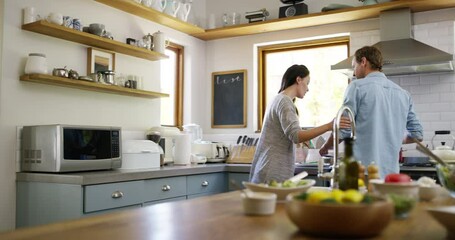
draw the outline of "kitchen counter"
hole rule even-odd
[[[226,172],[249,173],[252,164],[236,164],[214,163],[209,164],[204,164],[179,166],[179,165],[164,166],[159,168],[151,169],[139,169],[135,170],[123,169],[85,172],[65,173],[42,173],[20,172],[16,173],[16,181],[29,182],[38,182],[83,185],[89,185],[127,181],[158,178],[179,176],[220,172]],[[304,170],[315,176],[317,175],[317,168],[310,166],[296,166],[296,174]]]
[[[85,239],[109,240],[117,239],[235,239],[313,239],[300,232],[287,216],[284,203],[278,203],[275,214],[268,216],[244,216],[239,192],[235,191],[191,200],[159,204],[137,209],[127,210],[110,214],[89,217],[30,228],[26,228],[0,234],[0,239],[34,239],[58,240]],[[437,205],[455,205],[455,199],[440,198],[432,202],[420,202],[411,213],[409,218],[404,220],[392,220],[391,224],[375,239],[445,239],[446,229],[430,216],[425,209]]]

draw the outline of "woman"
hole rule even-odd
[[[308,130],[302,130],[300,126],[296,107],[292,101],[296,98],[303,98],[307,91],[310,80],[309,71],[304,65],[293,65],[287,69],[283,76],[280,90],[266,111],[261,135],[256,149],[250,174],[250,182],[259,183],[265,183],[274,180],[281,182],[293,176],[295,168],[295,144],[304,142],[314,138],[328,131],[332,130],[333,121],[318,127]],[[348,119],[342,118],[340,125],[341,128],[350,128],[350,123]]]

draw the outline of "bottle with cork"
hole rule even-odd
[[[339,189],[344,190],[353,189],[358,190],[359,165],[353,155],[353,138],[344,139],[345,149],[344,156],[341,161],[339,165]]]

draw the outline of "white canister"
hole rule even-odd
[[[153,45],[154,43],[153,50],[156,52],[164,54],[166,46],[169,44],[168,39],[167,41],[163,32],[158,31],[153,34]]]
[[[23,9],[23,24],[26,24],[34,22],[37,20],[36,17],[35,8],[33,7],[27,7]]]
[[[179,165],[187,165],[191,163],[191,135],[187,134],[180,134],[174,136],[175,141],[174,152],[174,164]]]
[[[28,74],[46,74],[48,73],[46,55],[41,53],[30,53],[26,63],[25,69],[25,73]]]

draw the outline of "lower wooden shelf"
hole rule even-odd
[[[66,78],[43,74],[30,74],[28,75],[22,75],[20,78],[21,81],[31,82],[52,85],[74,88],[91,91],[109,93],[129,96],[147,98],[156,98],[169,97],[169,94],[141,90],[137,89],[133,89],[99,83],[91,82],[82,80],[78,80]]]

